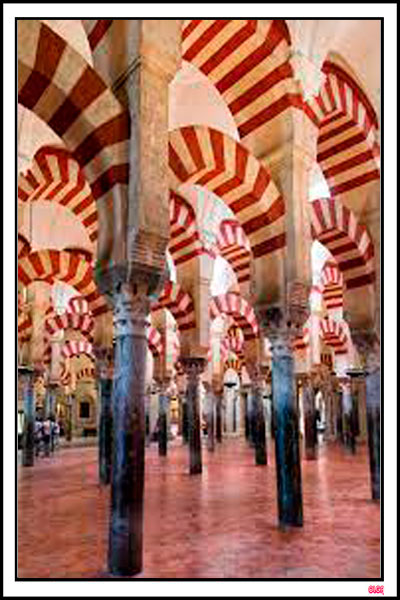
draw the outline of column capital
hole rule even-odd
[[[98,346],[100,345],[93,345],[93,352],[96,359],[96,366],[97,376],[101,379],[113,379],[113,363],[114,355],[112,347]]]
[[[136,287],[126,283],[120,285],[113,294],[114,310],[114,332],[116,338],[127,335],[132,335],[143,336],[148,324],[147,318],[150,311],[150,298],[145,292],[142,286],[136,284]]]
[[[207,361],[204,357],[181,357],[180,361],[182,365],[183,369],[189,380],[197,380],[206,367]]]
[[[377,370],[380,368],[380,342],[377,333],[373,330],[360,329],[351,327],[351,339],[357,350],[364,366],[369,373]]]

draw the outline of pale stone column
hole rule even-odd
[[[380,341],[377,332],[371,329],[369,330],[351,329],[352,337],[353,341],[356,346],[364,364],[366,387],[366,400],[369,453],[372,499],[376,500],[380,500],[380,407],[381,403],[380,390]]]

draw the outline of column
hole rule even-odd
[[[372,500],[380,500],[380,405],[381,401],[380,392],[380,342],[377,332],[373,330],[357,330],[352,328],[351,333],[353,341],[356,346],[363,363],[365,372],[367,424],[370,472],[371,488]]]
[[[210,383],[205,384],[207,395],[207,448],[209,452],[214,452],[215,448],[215,404],[214,397]]]
[[[191,475],[202,473],[201,438],[201,431],[199,401],[199,378],[206,365],[206,361],[204,358],[190,357],[186,357],[181,359],[182,364],[187,376],[187,400],[189,451],[189,471]]]
[[[109,484],[111,480],[112,450],[112,379],[108,378],[99,378],[100,409],[99,428],[99,481],[103,484]]]
[[[133,575],[142,571],[143,519],[144,464],[145,424],[144,413],[146,358],[147,348],[146,321],[149,310],[149,300],[139,286],[122,283],[117,288],[114,295],[115,368],[112,401],[113,425],[112,429],[113,443],[110,531],[109,536],[109,569],[113,575]]]
[[[315,460],[317,457],[317,438],[315,406],[315,397],[313,388],[311,382],[308,378],[305,378],[303,382],[303,395],[304,417],[305,439],[305,456],[306,460]]]
[[[185,392],[185,396],[182,399],[182,440],[183,444],[187,444],[189,439],[188,417],[188,410],[187,397]]]
[[[34,442],[35,407],[33,383],[34,372],[33,368],[26,366],[18,366],[18,374],[22,381],[23,396],[24,416],[23,444],[22,451],[22,466],[34,466],[34,455],[35,451]]]
[[[252,367],[248,366],[250,370],[253,383],[252,388],[252,430],[255,453],[255,465],[267,465],[267,460],[266,437],[264,407],[263,402],[262,381],[261,374],[257,366]]]
[[[219,443],[223,442],[222,441],[222,397],[223,393],[222,390],[217,390],[219,391],[215,391],[216,404],[215,408],[216,412],[216,441]]]
[[[278,307],[272,307],[261,312],[262,322],[262,329],[267,336],[271,344],[272,354],[272,375],[273,405],[275,429],[275,447],[277,480],[278,514],[280,527],[295,526],[303,526],[303,519],[301,472],[299,445],[299,428],[295,388],[294,367],[294,361],[292,347],[293,340],[300,326],[305,321],[305,316],[299,308],[297,313],[293,310],[287,312]]]
[[[168,429],[167,422],[168,418],[169,402],[169,398],[167,392],[167,388],[169,384],[169,381],[165,381],[161,384],[161,388],[159,396],[159,415],[158,424],[159,422],[158,431],[158,450],[159,456],[167,456],[168,436]]]
[[[71,394],[67,394],[66,405],[67,410],[66,421],[66,430],[65,435],[66,441],[71,441],[72,439],[72,407],[73,399]]]
[[[344,439],[345,447],[354,455],[356,448],[354,426],[352,393],[351,392],[351,384],[350,379],[346,379],[343,385],[342,403],[343,417],[343,425]]]

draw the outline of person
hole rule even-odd
[[[48,417],[44,420],[43,425],[43,436],[44,452],[45,456],[49,456],[50,452],[50,448],[51,428],[51,422],[49,417]]]
[[[37,457],[40,455],[40,451],[43,439],[43,427],[42,420],[40,417],[36,417],[35,424],[34,433],[35,453]]]
[[[59,424],[56,419],[53,424],[52,435],[53,433],[53,448],[58,448],[59,446],[60,428]]]

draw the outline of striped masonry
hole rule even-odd
[[[44,146],[35,153],[30,169],[24,174],[20,174],[18,180],[18,199],[23,202],[31,202],[41,200],[46,200],[57,203],[68,208],[79,218],[86,230],[91,241],[96,241],[98,234],[98,220],[96,203],[84,175],[77,162],[67,150],[63,148],[48,146]]]
[[[109,310],[104,297],[99,294],[97,287],[93,279],[93,269],[91,265],[81,257],[71,252],[52,250],[41,250],[24,257],[18,261],[18,279],[23,285],[27,286],[34,281],[45,281],[50,284],[57,280],[67,283],[73,287],[84,296],[89,305],[89,309],[94,317]]]
[[[203,253],[204,249],[197,228],[195,211],[191,205],[180,195],[171,190],[170,191],[170,239],[168,249],[176,266],[182,264]]]
[[[76,374],[76,381],[86,380],[87,379],[91,380],[95,379],[95,369],[92,367],[86,367],[84,368],[79,370]]]
[[[233,220],[225,220],[221,222],[217,239],[217,246],[221,254],[231,265],[237,277],[239,283],[250,282],[251,264],[251,251],[249,242],[242,228],[238,222]]]
[[[153,325],[149,325],[146,332],[149,350],[150,350],[154,357],[158,356],[162,356],[163,352],[163,345],[161,335],[157,329]]]
[[[365,226],[360,225],[353,212],[335,198],[316,200],[310,203],[311,229],[312,237],[327,247],[333,256],[343,277],[345,289],[358,288],[375,282],[374,261],[374,250],[373,243]]]
[[[196,323],[194,305],[191,296],[182,289],[179,284],[168,281],[165,285],[163,290],[157,301],[153,304],[152,309],[154,311],[164,308],[170,310],[178,325],[180,332],[195,329]]]
[[[29,242],[22,234],[18,233],[18,254],[17,252],[18,259],[29,254],[31,251],[31,247]]]
[[[31,339],[33,328],[33,324],[31,315],[29,313],[27,314],[22,313],[18,315],[18,340],[20,344],[27,342]]]
[[[321,274],[321,283],[323,290],[323,297],[327,311],[343,307],[343,277],[336,262],[328,259],[323,268]]]
[[[93,345],[89,342],[85,340],[74,340],[65,342],[62,348],[61,354],[63,358],[72,358],[84,354],[94,361],[95,358],[93,350]]]
[[[348,350],[348,340],[342,324],[328,316],[320,320],[320,335],[326,345],[332,347],[336,355],[337,354],[345,354]]]
[[[181,184],[186,182],[203,186],[221,198],[237,217],[240,224],[249,241],[254,259],[285,247],[284,201],[273,182],[267,169],[243,146],[222,132],[203,126],[188,126],[169,132],[169,161],[171,180],[170,184],[173,190],[177,190]]]
[[[210,79],[225,101],[236,123],[240,137],[244,138],[266,124],[279,117],[284,111],[292,106],[302,108],[303,101],[293,78],[293,72],[290,62],[290,35],[284,19],[266,20],[236,20],[218,19],[216,20],[186,20],[182,32],[182,58],[198,67]]]
[[[321,69],[326,76],[325,82],[319,94],[308,105],[309,110],[313,113],[319,124],[319,131],[317,151],[317,159],[320,164],[332,195],[337,196],[364,185],[369,182],[380,177],[379,143],[378,120],[375,112],[365,93],[346,71],[334,63],[326,61]]]
[[[259,331],[258,325],[255,313],[251,305],[238,294],[231,293],[221,295],[212,297],[209,306],[209,311],[210,319],[212,320],[223,314],[225,314],[233,317],[238,326],[242,329],[244,340],[249,340],[258,337]]]
[[[18,44],[18,102],[41,118],[63,141],[82,170],[85,178],[90,187],[93,198],[97,203],[103,200],[127,203],[127,186],[129,178],[129,152],[130,122],[129,113],[122,106],[95,70],[61,37],[39,20],[18,20],[17,32]]]

